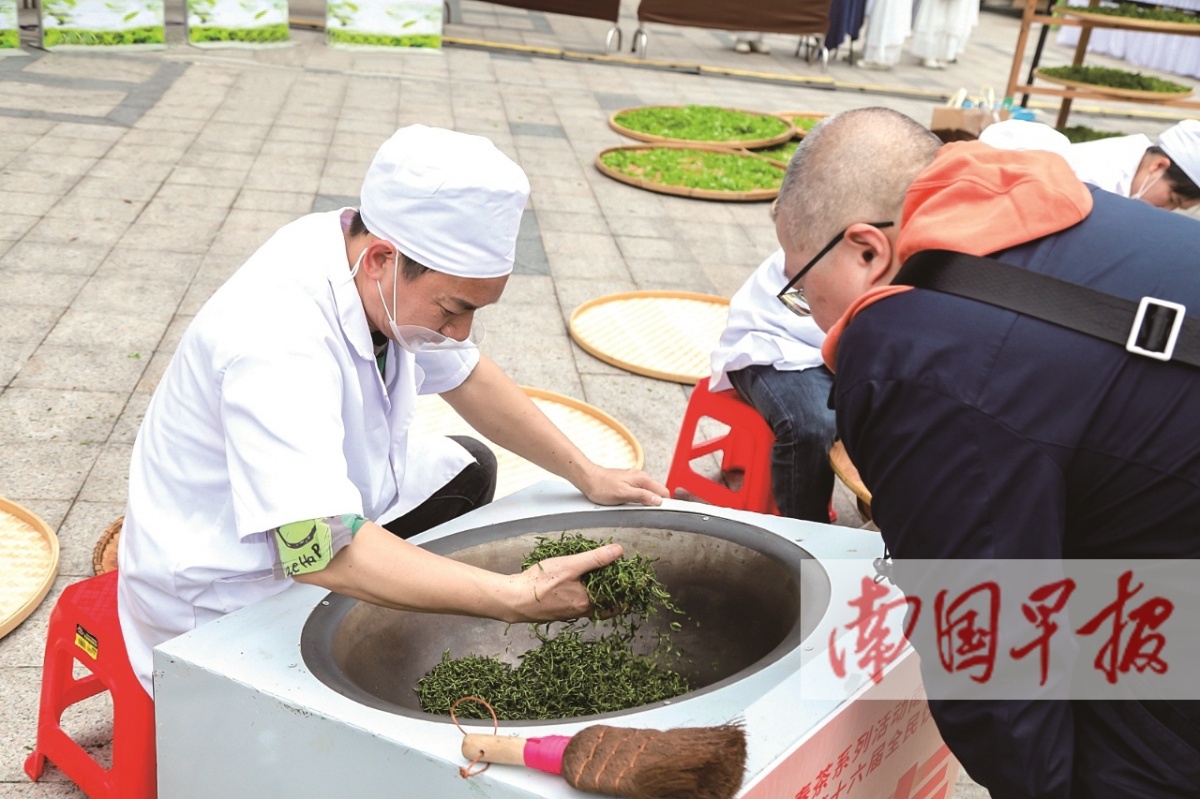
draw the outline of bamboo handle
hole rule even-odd
[[[466,734],[463,739],[462,746],[462,755],[469,760],[473,760],[482,753],[481,759],[486,762],[493,763],[525,766],[524,750],[526,743],[526,739],[518,737],[483,734]]]

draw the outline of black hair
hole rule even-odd
[[[1160,155],[1167,158],[1169,163],[1164,176],[1175,192],[1184,198],[1189,200],[1200,199],[1200,188],[1183,170],[1161,147],[1155,145],[1147,148],[1147,153],[1151,155]]]
[[[401,252],[402,264],[401,272],[405,281],[410,283],[431,269],[410,258],[405,254]],[[348,232],[352,238],[371,233],[366,226],[360,212],[356,210],[350,221]]]

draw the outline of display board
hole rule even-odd
[[[163,0],[42,0],[40,7],[41,47],[50,50],[66,47],[162,47],[165,43],[165,20]]]
[[[187,0],[187,38],[189,43],[199,47],[255,46],[284,43],[290,41],[288,22],[289,12],[287,0]]]
[[[327,6],[326,35],[328,44],[335,47],[354,49],[385,49],[438,50],[441,46],[443,0],[331,0]]]
[[[493,4],[535,11],[554,13],[611,21],[615,23],[618,19],[620,7],[620,0],[487,0]]]
[[[751,4],[722,2],[718,0],[641,0],[637,10],[637,17],[640,22],[657,22],[675,25],[741,31],[748,31],[803,35],[825,33],[829,23],[830,0],[764,0]]]

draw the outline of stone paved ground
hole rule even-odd
[[[202,303],[275,228],[303,213],[355,203],[360,179],[377,145],[399,125],[421,122],[487,135],[525,167],[533,188],[515,274],[501,303],[482,314],[490,331],[484,348],[519,381],[583,399],[623,420],[645,447],[647,472],[664,478],[688,392],[682,386],[629,374],[592,358],[570,342],[564,320],[584,300],[625,289],[672,288],[729,295],[776,245],[766,205],[708,203],[650,194],[612,182],[591,166],[597,150],[623,141],[604,124],[611,111],[632,105],[695,102],[775,110],[835,111],[871,104],[889,105],[925,122],[933,106],[958,87],[1004,86],[1018,24],[1010,17],[987,13],[961,62],[942,72],[923,70],[910,58],[890,73],[863,72],[836,54],[827,71],[794,56],[795,37],[768,36],[772,55],[738,56],[725,32],[650,26],[649,59],[808,78],[810,85],[531,55],[450,45],[442,54],[360,54],[328,49],[317,31],[297,27],[292,47],[264,50],[199,50],[183,45],[179,2],[168,4],[170,45],[152,53],[45,53],[28,46],[24,56],[0,58],[0,407],[0,495],[30,507],[57,530],[63,550],[59,576],[40,610],[0,643],[0,797],[80,797],[53,767],[37,786],[26,781],[21,765],[32,742],[48,609],[64,586],[90,574],[92,545],[104,527],[124,510],[127,462],[139,420],[180,335]],[[449,36],[599,54],[607,23],[521,11],[466,0],[462,23],[448,26]],[[102,741],[107,733],[103,702],[96,700],[73,711],[67,722],[81,740]],[[1074,119],[1129,132],[1155,132],[1170,123],[1166,116],[1130,118],[1117,112]],[[844,492],[838,499],[843,524],[860,522]],[[635,26],[628,1],[621,19],[627,46]],[[321,17],[322,6],[291,8],[296,19]],[[964,778],[958,797],[987,795]],[[1058,64],[1068,56],[1051,44]]]

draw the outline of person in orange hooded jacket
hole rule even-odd
[[[885,108],[866,108],[834,115],[808,134],[791,163],[777,202],[776,221],[789,284],[780,287],[779,300],[797,313],[810,314],[827,335],[822,354],[835,375],[833,397],[839,434],[873,496],[872,512],[896,565],[907,559],[986,560],[1200,558],[1200,368],[1148,359],[1106,341],[996,307],[927,289],[892,284],[908,257],[925,249],[948,249],[991,258],[1135,301],[1146,295],[1200,308],[1200,228],[1193,220],[1080,183],[1061,156],[1045,152],[996,150],[978,142],[942,144],[916,121]],[[936,695],[939,657],[918,642],[931,710],[944,739],[971,776],[997,799],[1147,799],[1200,796],[1200,702],[1049,698],[1036,692],[1002,701]],[[1197,641],[1173,641],[1172,657],[1180,670],[1197,661]],[[926,588],[920,571],[896,572],[899,588],[916,595]],[[1091,665],[1081,650],[1058,679],[1070,683],[1073,670]]]

